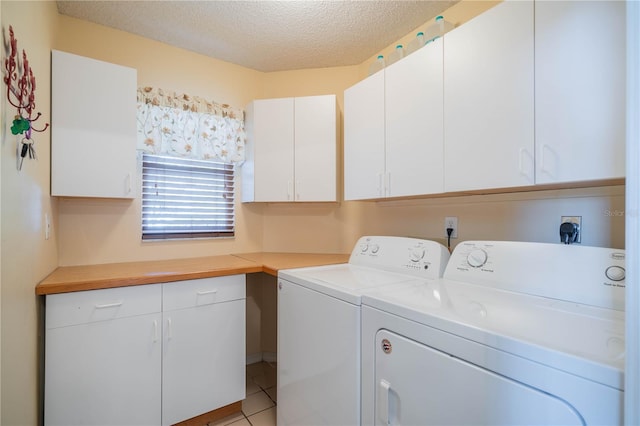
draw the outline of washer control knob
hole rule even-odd
[[[625,279],[625,268],[620,266],[611,266],[606,269],[605,274],[607,278],[613,281],[621,281]]]
[[[411,250],[410,257],[410,261],[413,262],[417,262],[421,260],[425,255],[425,249],[421,247],[416,247]]]
[[[367,251],[369,247],[368,243],[363,243],[360,245],[360,249],[362,253],[366,252]]]
[[[483,266],[486,262],[488,258],[487,254],[484,250],[475,248],[467,256],[467,262],[469,266],[476,268]]]
[[[371,245],[371,253],[375,254],[379,251],[380,247],[379,245],[374,243],[374,244]]]

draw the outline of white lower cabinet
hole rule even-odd
[[[162,425],[170,425],[244,399],[245,395],[245,275],[231,276],[163,284],[163,347],[162,392]]]
[[[45,388],[45,425],[159,425],[161,420],[161,285],[142,286],[49,295],[46,299]]]
[[[169,283],[49,295],[46,299],[45,392],[45,425],[146,425],[173,424],[244,399],[245,385],[245,275],[230,276]]]

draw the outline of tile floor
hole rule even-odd
[[[242,413],[236,414],[208,424],[208,426],[225,426],[229,425],[238,426],[276,426],[276,404],[277,400],[276,389],[276,363],[263,362],[247,365],[246,374],[246,399],[242,401]]]

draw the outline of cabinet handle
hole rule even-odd
[[[525,149],[524,148],[520,148],[519,153],[519,161],[518,165],[519,169],[519,173],[523,176],[524,176],[532,183],[534,183],[534,180],[524,168],[524,158],[525,156],[529,156],[529,152]]]
[[[153,334],[153,341],[155,344],[158,340],[158,321],[154,319],[153,324],[154,329]]]
[[[378,173],[378,186],[377,191],[379,196],[385,195],[383,193],[383,173]]]
[[[95,305],[95,309],[101,309],[117,307],[121,306],[124,303],[122,302],[114,302],[116,303],[102,304],[97,304]]]
[[[126,194],[130,194],[132,190],[131,181],[131,173],[127,173],[125,181],[125,192]]]
[[[217,293],[217,289],[213,289],[215,290],[199,291],[197,291],[196,295],[201,296],[211,294],[215,294]]]
[[[167,336],[169,340],[171,340],[173,336],[172,331],[172,320],[173,319],[169,318],[167,320]]]
[[[378,405],[377,414],[379,421],[375,423],[377,424],[389,425],[389,402],[390,384],[387,380],[382,379],[379,384],[378,397]]]
[[[390,196],[391,194],[391,188],[390,190],[391,182],[391,174],[392,173],[388,172],[386,174],[386,180],[385,191],[382,195],[386,196]]]
[[[541,172],[546,174],[551,177],[554,178],[553,174],[552,174],[551,170],[546,167],[546,154],[545,156],[546,151],[553,153],[552,148],[546,143],[542,145],[541,152]]]
[[[287,183],[287,199],[290,200],[292,199],[292,194],[293,190],[292,188],[293,182],[290,180],[288,180]]]

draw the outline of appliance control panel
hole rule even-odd
[[[362,266],[366,266],[386,270],[392,272],[397,272],[423,278],[434,279],[442,277],[449,257],[449,251],[441,244],[433,241],[406,237],[374,236],[366,236],[360,238],[354,247],[350,257],[349,263]]]
[[[445,279],[492,287],[522,293],[612,309],[624,310],[625,266],[625,250],[619,249],[557,244],[499,241],[466,241],[458,244],[451,256],[444,274]]]

